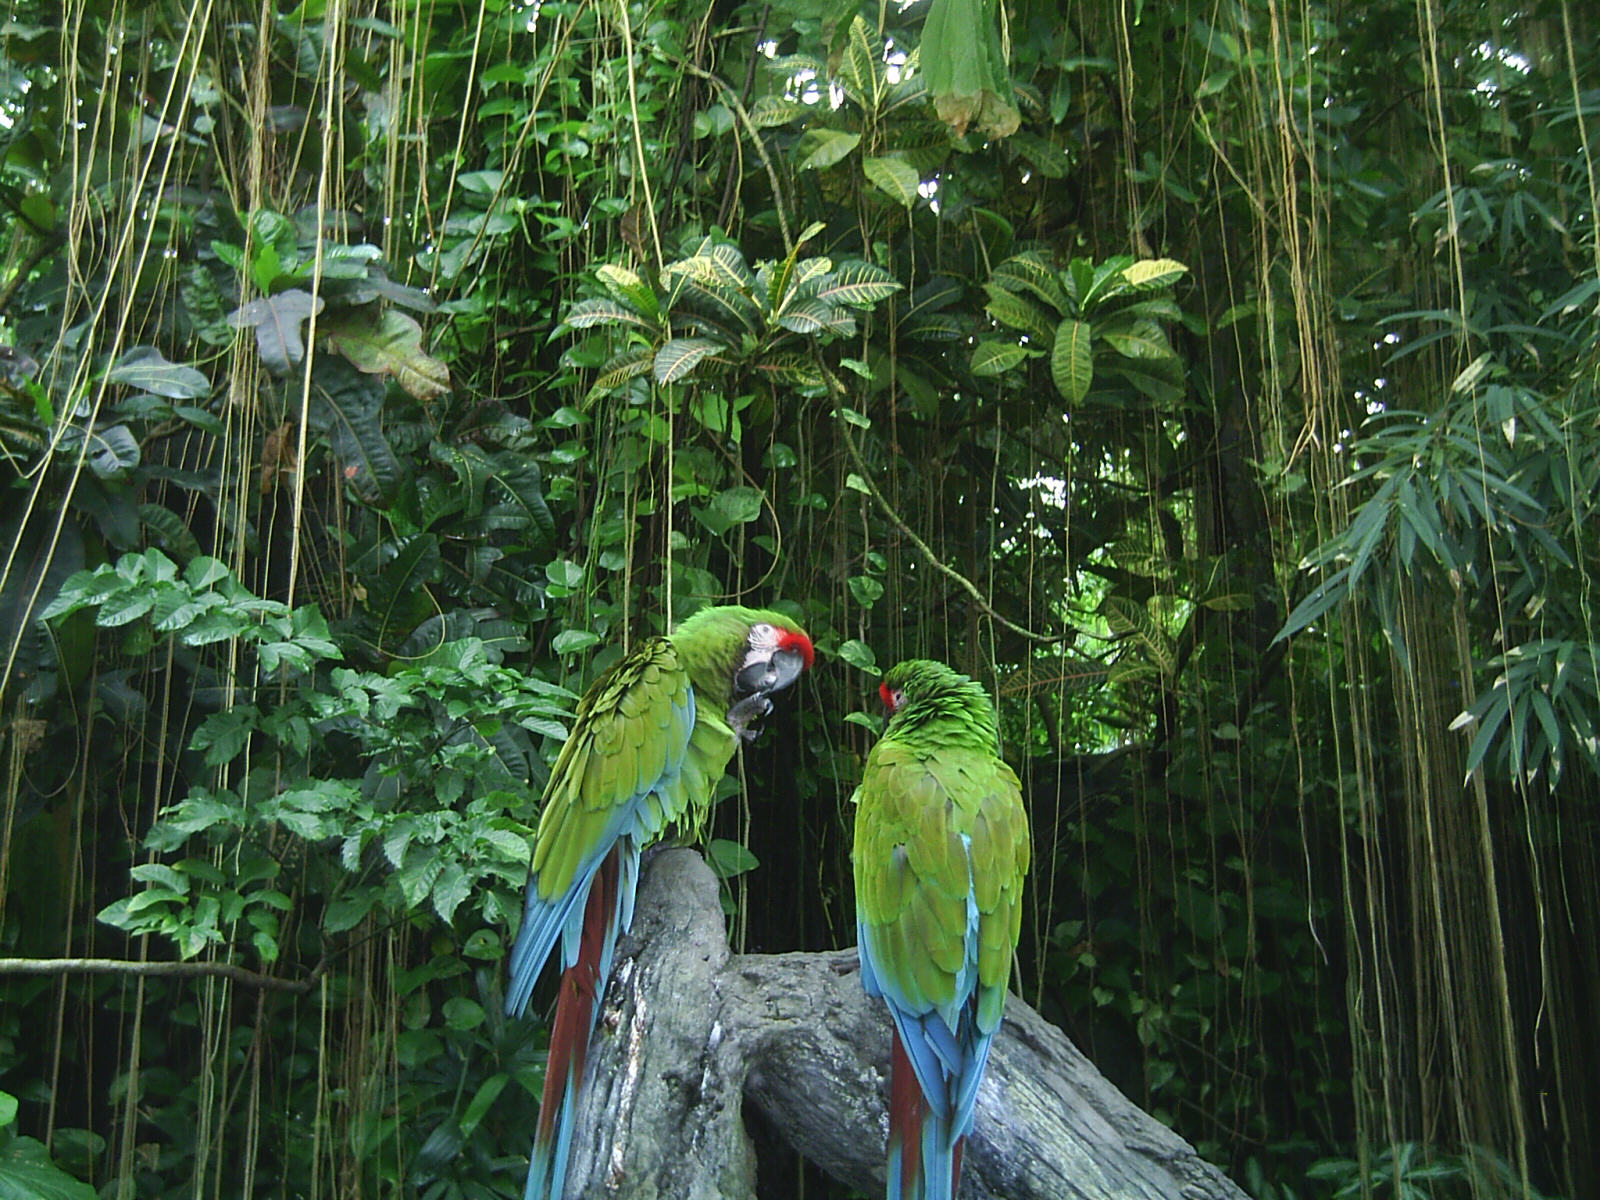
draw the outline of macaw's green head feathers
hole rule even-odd
[[[992,753],[998,750],[997,718],[988,694],[977,682],[934,660],[917,659],[904,661],[891,668],[880,685],[880,696],[891,714],[884,734],[909,740],[923,739],[947,744],[968,746]]]
[[[814,646],[804,630],[790,618],[775,611],[732,606],[716,606],[700,610],[682,623],[669,637],[689,673],[698,697],[709,697],[724,710],[739,707],[745,721],[770,709],[765,698],[792,683],[814,660]]]

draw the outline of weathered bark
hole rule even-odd
[[[568,1194],[690,1200],[744,1200],[755,1195],[755,1151],[741,1120],[745,1102],[757,1107],[806,1159],[856,1188],[874,1194],[883,1188],[889,1022],[880,1002],[867,999],[859,984],[855,952],[733,956],[727,946],[715,879],[695,852],[672,848],[653,857],[641,879],[632,934],[621,946],[589,1059],[568,1180]],[[1131,1104],[1053,1027],[1013,995],[980,1092],[976,1122],[964,1156],[961,1198],[1129,1200],[1243,1200],[1243,1193],[1176,1135]]]

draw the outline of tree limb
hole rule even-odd
[[[290,978],[264,975],[229,963],[145,961],[93,958],[0,958],[0,975],[114,974],[189,978],[211,976],[222,977],[247,987],[301,993],[309,992],[324,971],[326,964],[320,964],[305,978]]]
[[[568,1195],[747,1199],[755,1194],[755,1150],[741,1119],[746,1102],[760,1111],[803,1157],[854,1188],[877,1195],[884,1185],[889,1024],[884,1007],[861,990],[855,952],[732,956],[726,943],[716,881],[697,853],[670,848],[652,858],[640,883],[632,935],[621,944],[589,1057],[568,1179]],[[1012,995],[980,1089],[976,1126],[964,1153],[962,1200],[1109,1200],[1243,1200],[1243,1193],[1176,1135],[1128,1102],[1055,1028]]]

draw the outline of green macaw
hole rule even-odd
[[[1019,936],[1022,888],[1030,857],[1029,829],[1017,776],[998,755],[997,718],[988,696],[978,684],[937,661],[909,660],[890,669],[879,692],[891,715],[882,736],[869,753],[854,801],[857,806],[853,852],[859,955],[864,989],[886,1001],[894,1028],[891,1071],[888,1200],[954,1200],[963,1140],[972,1127],[978,1087],[1001,1018],[1011,960]]]
[[[798,624],[776,612],[724,605],[701,610],[667,636],[645,640],[595,681],[578,704],[575,720],[547,784],[533,848],[523,919],[510,956],[506,1012],[522,1015],[544,964],[559,938],[563,968],[525,1197],[558,1200],[562,1193],[585,1057],[618,934],[630,927],[642,848],[671,831],[699,832],[709,812],[711,794],[741,738],[754,737],[749,724],[772,710],[770,694],[791,684],[813,662],[813,644]]]

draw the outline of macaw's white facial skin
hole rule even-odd
[[[750,626],[746,639],[746,651],[735,675],[733,691],[736,701],[728,713],[729,722],[742,736],[752,736],[747,729],[751,721],[771,711],[770,694],[791,684],[810,663],[810,643],[804,637],[763,622]]]

